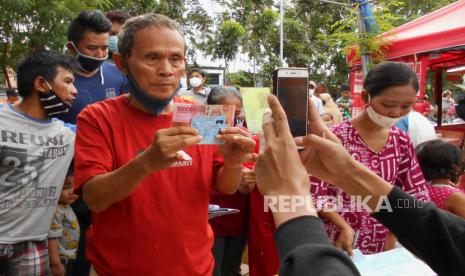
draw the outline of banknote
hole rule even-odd
[[[217,116],[222,115],[225,119],[225,124],[228,126],[233,126],[235,110],[235,105],[207,105],[187,103],[176,103],[173,113],[172,126],[191,126],[192,118],[199,116]]]

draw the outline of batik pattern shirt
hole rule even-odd
[[[421,200],[425,201],[429,200],[428,190],[422,173],[416,158],[413,146],[408,136],[396,127],[391,128],[388,140],[385,146],[378,153],[369,148],[350,121],[348,120],[332,128],[332,130],[352,156],[356,160],[366,166],[389,183],[398,187]],[[358,248],[365,254],[370,254],[383,251],[385,241],[389,231],[381,224],[371,217],[362,205],[361,201],[357,201],[332,184],[312,179],[313,190],[318,190],[317,195],[334,199],[342,203],[337,205],[337,211],[354,230],[356,233],[354,243],[354,248]],[[339,228],[330,222],[326,222],[326,227],[330,238],[334,241],[338,238],[339,232]],[[388,206],[381,203],[382,207],[388,208]],[[414,206],[403,206],[406,208]]]

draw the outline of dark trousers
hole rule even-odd
[[[90,265],[86,257],[85,257],[86,237],[87,230],[91,224],[91,212],[81,197],[79,197],[71,206],[77,217],[79,223],[80,229],[80,236],[78,245],[78,249],[76,258],[73,263],[72,276],[88,276],[90,271]]]
[[[246,243],[246,235],[235,237],[215,237],[212,253],[214,257],[215,263],[213,274],[213,276],[241,276],[240,267],[242,258],[242,254],[244,250]]]
[[[72,276],[73,270],[73,264],[74,260],[70,259],[61,259],[61,261],[65,268],[65,276]]]

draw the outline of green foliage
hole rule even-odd
[[[262,78],[267,86],[273,70],[280,65],[279,54],[279,6],[275,0],[217,0],[224,8],[224,12],[211,18],[198,0],[32,0],[0,0],[0,69],[7,65],[15,66],[21,56],[30,50],[45,47],[61,51],[66,40],[66,33],[69,22],[82,10],[97,9],[104,11],[115,9],[125,10],[134,16],[150,12],[162,13],[178,21],[189,42],[188,57],[190,63],[196,64],[195,57],[204,52],[216,59],[224,60],[227,65],[241,53],[248,56],[253,67],[251,75],[252,83],[256,84],[258,78]],[[357,31],[357,22],[356,9],[348,9],[315,0],[285,0],[284,45],[284,59],[289,66],[305,67],[309,69],[311,79],[331,85],[336,85],[347,81],[348,69],[345,58],[349,46],[363,42],[370,52],[376,53],[382,58],[384,41],[373,33],[361,38]],[[374,5],[373,12],[382,33],[393,28],[454,2],[454,0],[377,0]],[[247,74],[243,72],[236,74],[227,74],[233,83],[248,83]]]
[[[68,24],[80,11],[88,9],[107,9],[110,5],[109,0],[19,0],[13,1],[9,0],[0,0],[0,68],[5,68],[6,65],[15,66],[21,57],[30,50],[47,47],[52,49],[61,50],[66,40],[66,35]]]
[[[371,10],[379,28],[379,32],[375,33],[366,33],[363,35],[356,30],[358,27],[358,6],[350,10],[349,9],[347,18],[339,20],[331,26],[332,32],[330,35],[325,38],[331,46],[340,51],[346,56],[350,50],[356,50],[356,57],[360,57],[361,53],[360,47],[354,47],[362,44],[366,47],[366,51],[379,60],[382,60],[386,50],[388,43],[380,34],[393,30],[395,22],[397,22],[403,17],[391,13],[391,7],[401,7],[402,3],[398,1],[391,1],[387,3],[380,3]]]
[[[227,70],[229,62],[233,60],[239,52],[239,47],[246,32],[243,26],[238,22],[231,20],[227,19],[222,22],[214,36],[211,38],[209,52],[213,57],[215,59],[223,59],[225,62],[226,71]]]
[[[253,75],[252,73],[243,71],[238,71],[240,72],[233,73],[229,73],[227,74],[227,78],[229,81],[229,85],[233,86],[242,87],[253,87],[254,85]]]

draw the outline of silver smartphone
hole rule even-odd
[[[309,97],[308,90],[308,70],[305,68],[277,68],[273,75],[273,92],[279,100],[287,116],[291,132],[293,137],[304,136],[307,134],[308,108],[308,101]]]

